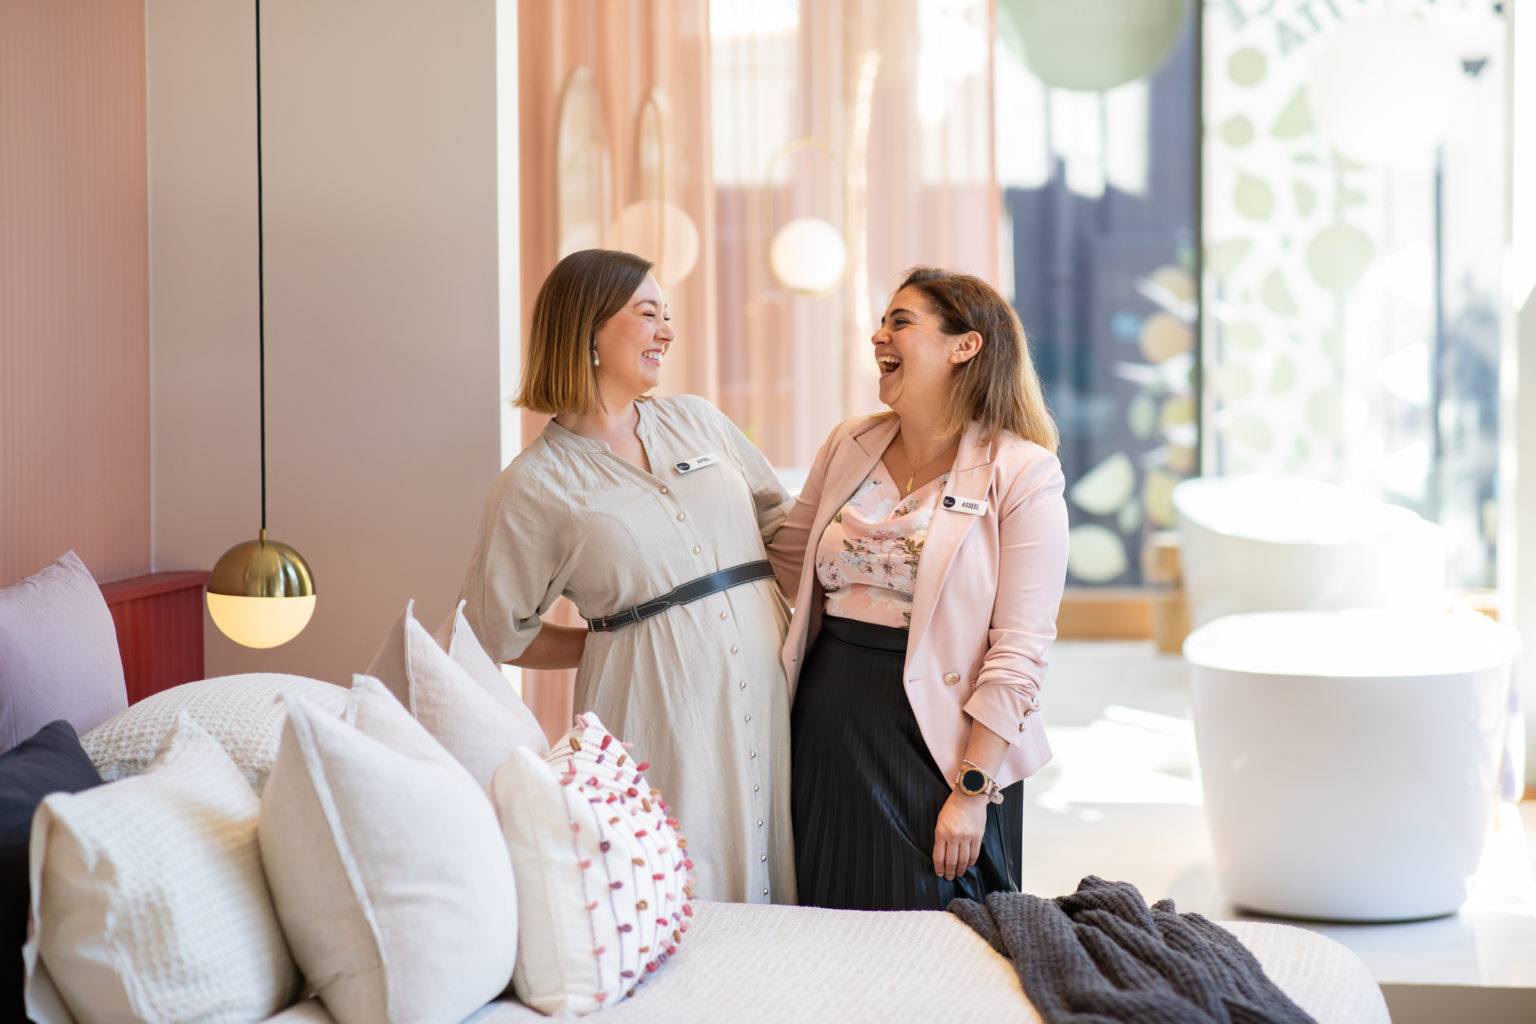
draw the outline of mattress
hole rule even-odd
[[[928,911],[872,913],[808,908],[699,902],[693,926],[675,956],[631,998],[584,1019],[603,1022],[666,1022],[772,1021],[778,1024],[823,1024],[827,1022],[986,1021],[1036,1024],[1042,1020],[1024,996],[1011,964],[953,914]],[[1362,959],[1336,941],[1299,927],[1263,922],[1223,922],[1260,960],[1272,979],[1321,1024],[1391,1024],[1383,996]],[[497,1001],[470,1017],[471,1024],[525,1024],[548,1018],[514,1001]],[[273,1018],[269,1024],[330,1024],[320,1004],[309,1000]]]

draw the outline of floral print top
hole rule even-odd
[[[924,543],[948,474],[943,474],[903,498],[883,464],[878,464],[825,529],[817,548],[816,573],[825,593],[824,614],[904,629],[909,628],[917,571]]]

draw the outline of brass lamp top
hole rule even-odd
[[[311,570],[304,558],[293,548],[283,543],[266,539],[266,530],[262,528],[258,539],[237,544],[222,555],[213,568],[207,586],[208,593],[247,597],[299,597],[315,595],[316,591]]]

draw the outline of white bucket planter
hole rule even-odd
[[[1277,612],[1223,617],[1193,632],[1183,648],[1191,670],[1194,726],[1216,871],[1226,896],[1237,906],[1272,915],[1343,921],[1407,920],[1450,914],[1464,904],[1494,813],[1518,637],[1513,630],[1478,614],[1355,610]]]
[[[1197,627],[1223,615],[1270,610],[1364,608],[1436,609],[1445,606],[1445,561],[1442,529],[1408,509],[1360,496],[1336,486],[1296,478],[1252,476],[1194,478],[1176,486],[1172,498],[1178,522],[1181,570],[1192,625]]]

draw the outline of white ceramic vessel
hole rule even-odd
[[[1442,529],[1405,508],[1361,496],[1332,485],[1296,478],[1259,476],[1201,477],[1182,482],[1172,491],[1180,541],[1180,565],[1193,627],[1224,615],[1270,610],[1360,608],[1437,609],[1445,604],[1445,559]]]
[[[1497,803],[1497,788],[1518,640],[1514,630],[1475,613],[1349,610],[1272,612],[1222,617],[1194,631],[1183,648],[1190,666],[1196,742],[1216,871],[1225,895],[1240,908],[1281,916],[1344,921],[1408,920],[1450,914],[1464,904]]]

